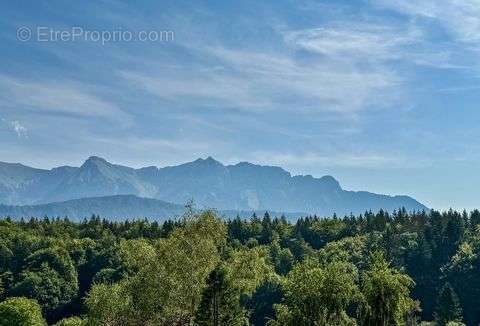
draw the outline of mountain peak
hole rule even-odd
[[[86,161],[99,162],[107,162],[104,158],[97,156],[93,155],[89,157]]]
[[[194,163],[211,166],[222,166],[224,165],[220,162],[216,160],[211,156],[209,156],[205,159],[199,158],[192,163]]]
[[[110,164],[106,160],[98,156],[91,156],[83,163],[82,167],[96,166]]]

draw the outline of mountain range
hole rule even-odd
[[[233,165],[225,165],[210,157],[179,165],[160,168],[152,166],[137,169],[111,163],[97,156],[90,156],[80,167],[62,166],[48,170],[29,167],[21,164],[0,162],[0,205],[0,215],[5,215],[8,209],[19,211],[21,206],[25,212],[52,214],[61,216],[69,210],[65,207],[75,205],[78,214],[88,213],[77,209],[82,205],[90,207],[91,213],[100,213],[102,204],[111,206],[113,200],[117,200],[115,210],[110,213],[150,217],[153,213],[151,209],[152,202],[145,199],[156,199],[157,215],[179,213],[185,203],[192,199],[199,208],[209,207],[224,211],[242,211],[269,210],[286,213],[300,212],[325,216],[335,213],[339,215],[382,209],[390,211],[403,207],[409,210],[428,210],[425,206],[409,196],[390,196],[361,191],[350,191],[342,189],[338,181],[331,176],[325,176],[318,178],[308,175],[292,175],[280,167],[259,165],[243,162]],[[160,214],[159,206],[166,209]],[[133,195],[125,197],[114,197],[118,195]]]

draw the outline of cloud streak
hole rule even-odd
[[[190,60],[188,64],[180,63],[170,66],[154,66],[147,70],[124,69],[116,73],[129,84],[169,103],[183,107],[191,107],[243,111],[253,113],[275,112],[279,114],[307,114],[313,116],[332,112],[350,118],[364,111],[406,106],[410,100],[407,87],[412,77],[405,70],[397,69],[399,65],[440,69],[452,69],[467,68],[467,64],[457,61],[457,53],[446,47],[434,45],[424,29],[413,21],[399,22],[385,19],[372,22],[367,18],[355,23],[345,21],[343,16],[315,27],[300,29],[289,28],[281,24],[274,29],[281,44],[281,50],[275,51],[265,47],[249,48],[227,46],[215,40],[202,39],[202,43],[179,44],[188,54]]]
[[[233,109],[251,112],[291,112],[312,114],[326,112],[335,112],[345,114],[353,113],[370,107],[387,105],[393,89],[400,81],[397,75],[385,67],[370,67],[366,69],[358,68],[354,62],[339,64],[337,60],[324,60],[319,57],[309,62],[294,53],[300,48],[290,40],[285,44],[292,48],[282,53],[274,53],[260,50],[256,51],[229,48],[224,46],[206,46],[201,48],[191,49],[197,60],[207,60],[212,63],[210,69],[187,66],[169,70],[142,72],[130,70],[118,72],[120,76],[134,86],[144,90],[153,95],[186,106],[191,105],[203,107]]]
[[[343,22],[338,22],[330,26],[322,27],[286,32],[285,37],[286,41],[293,46],[297,47],[332,58],[349,61],[375,62],[400,59],[405,51],[401,49],[405,46],[417,44],[422,38],[422,32],[415,28],[405,29],[393,26],[374,24],[368,23],[354,24]]]
[[[420,1],[398,0],[375,0],[373,2],[387,8],[395,10],[410,16],[434,20],[442,24],[447,31],[458,41],[476,43],[480,41],[480,2],[477,0],[424,0]]]
[[[341,153],[336,153],[317,151],[291,151],[287,152],[267,151],[256,151],[247,156],[240,159],[235,158],[232,162],[245,160],[261,164],[274,165],[291,168],[297,171],[309,170],[313,168],[330,168],[335,167],[368,169],[399,168],[429,166],[432,162],[428,160],[419,160],[416,162],[411,162],[405,157],[397,153],[373,152],[363,152],[361,153],[353,151]]]
[[[90,117],[105,118],[126,123],[129,121],[129,116],[125,113],[117,106],[96,96],[89,91],[87,87],[78,82],[66,81],[53,81],[49,80],[35,81],[24,80],[15,78],[5,75],[0,75],[0,104],[5,107],[9,107],[13,108],[17,111],[27,111],[39,113],[63,114],[86,118]]]

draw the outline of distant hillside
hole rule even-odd
[[[330,176],[318,178],[310,176],[293,176],[288,172],[279,167],[257,165],[245,162],[226,166],[210,157],[175,166],[161,168],[151,167],[136,169],[110,163],[100,157],[91,156],[81,167],[71,167],[65,166],[49,170],[35,169],[16,163],[0,163],[0,203],[8,205],[28,205],[52,203],[84,198],[121,195],[130,195],[161,200],[181,205],[192,199],[200,207],[212,207],[222,210],[244,211],[261,210],[270,210],[284,212],[302,212],[321,215],[360,213],[370,209],[376,211],[382,208],[391,211],[403,206],[408,210],[422,210],[427,208],[413,198],[406,196],[388,196],[365,192],[356,192],[343,190],[337,180]]]
[[[132,195],[117,195],[111,196],[85,198],[46,204],[17,206],[9,205],[0,205],[0,217],[24,218],[49,216],[50,217],[68,217],[74,220],[78,220],[96,215],[113,220],[138,219],[147,218],[153,220],[162,221],[168,219],[173,219],[182,216],[185,211],[185,206],[170,203],[155,199],[142,198]],[[265,212],[260,210],[254,211],[246,211],[226,210],[224,211],[218,211],[219,215],[228,218],[235,218],[237,215],[243,218],[249,218],[254,213],[261,218]],[[282,215],[291,219],[307,215],[304,213],[290,213],[270,212],[271,215],[279,217]]]
[[[164,219],[181,215],[184,211],[184,206],[177,205],[154,199],[141,198],[131,195],[118,195],[116,196],[85,198],[53,203],[36,205],[16,206],[0,205],[0,216],[8,216],[17,218],[24,217],[41,217],[45,216],[56,217],[63,217],[67,216],[73,219],[79,219],[92,216],[92,214],[99,215],[106,218],[114,219],[136,218],[149,217],[155,219]]]

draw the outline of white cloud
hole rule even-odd
[[[10,123],[14,131],[17,133],[18,137],[28,137],[27,132],[28,132],[27,128],[22,125],[19,121],[18,121],[15,120]]]
[[[28,138],[28,130],[23,124],[16,120],[10,121],[4,118],[1,118],[1,122],[6,125],[9,129],[16,133],[19,138]]]

